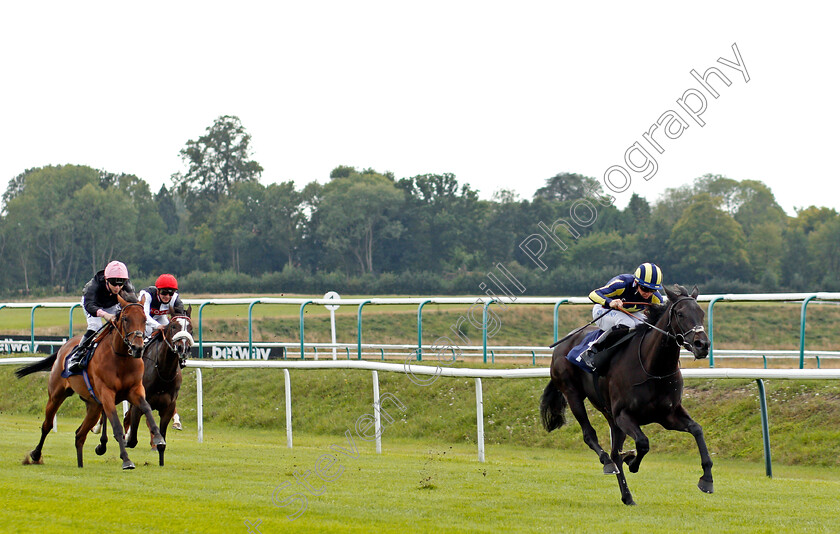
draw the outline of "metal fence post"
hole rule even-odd
[[[428,299],[420,303],[418,307],[417,315],[418,333],[418,340],[417,361],[422,361],[422,310],[425,304],[432,302]]]
[[[804,358],[805,336],[806,313],[806,309],[809,302],[817,297],[817,295],[813,295],[806,298],[803,302],[801,309],[800,337],[800,361],[799,368],[802,369],[804,368]]]
[[[712,368],[714,367],[714,337],[713,314],[713,308],[715,303],[725,299],[722,295],[711,300],[708,307],[709,323],[709,330],[708,335],[710,343],[709,354],[709,367]]]
[[[370,300],[366,300],[359,304],[357,319],[357,337],[358,355],[358,359],[361,360],[362,358],[362,310],[365,304],[372,302]]]
[[[248,335],[249,339],[248,348],[248,359],[255,359],[253,353],[253,330],[252,313],[253,307],[261,300],[257,299],[250,304],[248,310]]]
[[[301,304],[300,309],[300,322],[299,326],[300,338],[300,352],[302,361],[305,357],[304,334],[304,308],[309,304],[313,302],[310,299]]]

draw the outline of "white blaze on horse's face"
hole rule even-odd
[[[190,326],[190,322],[189,319],[182,317],[178,317],[172,321],[179,326],[179,331],[172,336],[172,341],[176,348],[179,354],[184,355],[188,353],[194,343],[194,339],[188,330]]]

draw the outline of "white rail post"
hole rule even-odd
[[[197,409],[197,422],[198,442],[203,444],[203,394],[202,373],[201,368],[196,368],[196,387]]]
[[[481,378],[475,377],[476,391],[476,399],[477,421],[477,433],[478,455],[479,461],[483,463],[485,460],[484,447],[484,436],[483,413],[483,398]]]
[[[335,311],[340,307],[337,305],[325,305],[325,308],[330,311],[331,334],[331,340],[333,345],[332,352],[333,360],[337,360],[337,350],[335,346],[336,342]],[[324,300],[332,300],[341,298],[339,294],[333,290],[324,295]],[[317,351],[315,358],[317,361]]]
[[[372,370],[373,378],[374,413],[375,431],[376,454],[381,454],[382,451],[381,446],[381,411],[379,387],[378,373],[375,369],[373,372]]]
[[[285,386],[286,421],[287,447],[291,449],[293,447],[292,428],[291,390],[290,377],[288,369],[283,369],[284,374]]]

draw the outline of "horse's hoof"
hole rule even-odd
[[[104,455],[107,449],[106,445],[101,444],[97,445],[95,449],[95,453],[100,456]]]
[[[159,447],[161,446],[165,446],[167,444],[162,436],[158,436],[160,437],[155,437],[153,440],[153,444]]]
[[[713,486],[713,482],[708,482],[701,479],[698,484],[698,488],[705,493],[706,493],[710,494],[714,492]]]
[[[640,465],[639,463],[631,462],[632,463],[628,463],[628,468],[631,473],[636,473],[639,471]]]
[[[32,452],[26,454],[22,462],[23,465],[35,465],[33,464],[42,465],[43,463],[43,457],[38,454],[36,459],[35,456]]]
[[[637,505],[634,500],[630,499],[630,500],[631,501],[623,503],[629,506],[635,506]]]
[[[123,462],[122,469],[125,470],[131,470],[135,469],[135,465],[129,460],[127,460]]]
[[[603,474],[608,475],[615,475],[619,473],[619,471],[615,464],[612,462],[608,462],[610,463],[605,464],[603,468]]]
[[[636,457],[636,451],[634,450],[628,450],[630,451],[625,451],[620,453],[623,462],[629,465],[631,461],[633,461]]]

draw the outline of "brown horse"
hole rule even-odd
[[[175,413],[177,400],[182,380],[181,369],[185,360],[190,354],[194,341],[192,335],[191,306],[181,315],[174,316],[167,325],[146,344],[143,357],[145,368],[143,382],[150,406],[159,412],[161,434],[165,440],[169,423]],[[126,447],[134,448],[138,442],[137,435],[141,412],[133,405],[123,420],[126,431]],[[164,465],[164,447],[157,447],[160,467]],[[103,442],[107,439],[104,433],[101,439]]]
[[[90,384],[89,388],[83,375],[73,375],[67,378],[62,377],[66,356],[80,342],[81,336],[72,337],[54,354],[40,361],[17,370],[16,375],[20,377],[39,371],[51,369],[48,384],[49,397],[45,411],[45,418],[41,428],[41,438],[36,448],[29,453],[23,463],[42,463],[42,450],[44,442],[53,425],[53,419],[62,403],[75,391],[87,404],[87,414],[75,434],[78,467],[83,467],[83,447],[88,433],[95,424],[103,411],[112,424],[115,440],[119,443],[123,469],[135,469],[126,451],[122,426],[116,411],[115,403],[126,400],[139,407],[144,412],[158,447],[165,447],[165,442],[155,422],[149,405],[145,398],[145,392],[142,381],[143,364],[140,358],[143,347],[143,337],[146,319],[142,304],[131,294],[121,292],[118,298],[121,310],[114,320],[104,326],[102,334],[98,335],[99,342],[86,370]],[[96,448],[97,455],[105,454],[105,447],[101,445]]]
[[[689,295],[684,287],[674,285],[674,291],[664,288],[669,299],[666,304],[654,307],[649,312],[649,320],[655,328],[639,327],[639,333],[615,354],[605,375],[601,377],[588,373],[566,359],[566,354],[589,332],[581,331],[555,347],[550,370],[551,379],[541,398],[541,414],[544,427],[549,432],[565,424],[564,410],[567,404],[580,424],[586,444],[598,454],[605,474],[616,474],[623,504],[634,505],[621,464],[627,462],[630,472],[637,472],[642,460],[649,450],[649,440],[640,427],[655,422],[667,429],[688,432],[695,438],[700,454],[703,473],[697,486],[705,493],[713,493],[712,462],[709,455],[701,426],[692,419],[681,405],[683,381],[679,366],[680,345],[692,352],[696,358],[705,358],[709,350],[709,341],[703,327],[704,312],[696,302],[697,288]],[[610,455],[602,449],[587,414],[583,399],[587,400],[606,417],[610,427],[612,448]],[[627,435],[634,439],[637,451],[621,452]]]

